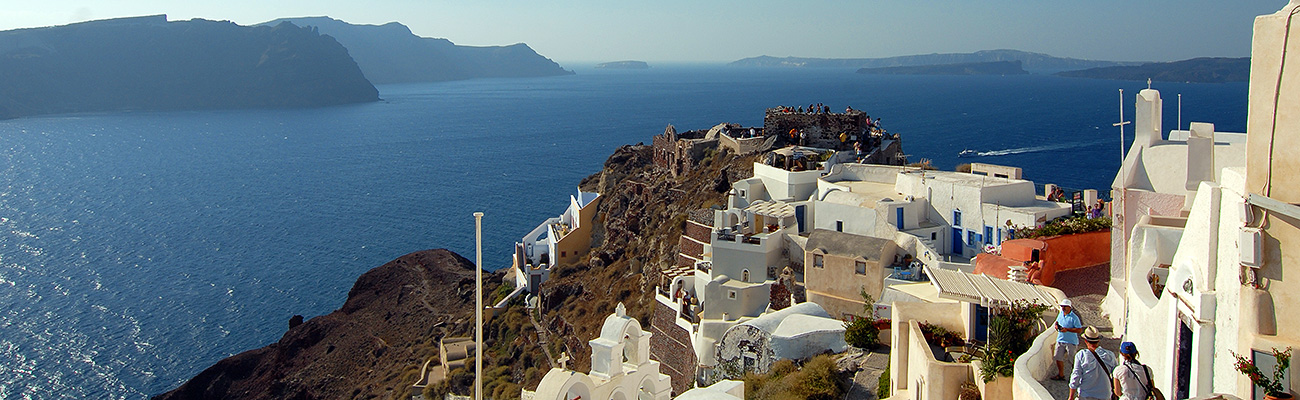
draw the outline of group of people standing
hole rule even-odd
[[[1164,400],[1163,394],[1153,386],[1151,369],[1138,361],[1138,350],[1133,342],[1122,342],[1119,349],[1122,360],[1117,360],[1115,354],[1100,346],[1101,337],[1099,331],[1093,326],[1083,327],[1081,320],[1073,308],[1071,300],[1065,299],[1060,302],[1061,312],[1053,325],[1058,332],[1054,357],[1059,372],[1052,380],[1067,380],[1065,362],[1071,362],[1068,400],[1107,400],[1113,397],[1122,400]],[[1084,343],[1085,349],[1078,349],[1080,337]]]

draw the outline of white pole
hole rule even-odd
[[[1119,91],[1119,110],[1120,116],[1119,131],[1121,163],[1121,169],[1123,168],[1124,156],[1125,151],[1124,140],[1124,127],[1123,127],[1125,120],[1124,121],[1123,102],[1123,92],[1122,87]]]
[[[1178,125],[1177,129],[1182,131],[1181,124],[1181,93],[1177,95],[1178,97]]]
[[[483,340],[482,335],[483,327],[482,314],[483,310],[482,299],[482,246],[481,223],[484,212],[475,212],[476,247],[476,261],[475,268],[476,282],[475,303],[476,317],[475,340],[475,400],[482,400],[482,356]]]

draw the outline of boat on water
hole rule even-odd
[[[959,152],[958,157],[973,157],[978,156],[978,152],[976,150],[968,149],[964,149],[963,151]]]

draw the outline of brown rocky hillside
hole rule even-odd
[[[543,284],[539,313],[530,316],[519,300],[489,320],[485,328],[484,371],[485,398],[516,399],[521,388],[533,389],[563,350],[572,357],[571,368],[588,372],[590,351],[587,341],[598,335],[602,321],[620,301],[647,328],[650,324],[654,286],[658,283],[660,267],[672,266],[688,212],[723,204],[732,181],[751,176],[753,157],[736,157],[723,150],[707,154],[697,169],[678,178],[654,169],[650,146],[634,145],[619,147],[600,171],[581,181],[581,190],[601,192],[591,252],[577,264],[556,266],[551,280]],[[411,253],[361,275],[341,309],[291,328],[279,342],[222,360],[174,390],[156,399],[406,399],[421,392],[411,389],[425,360],[436,359],[439,337],[473,335],[473,262],[444,249]],[[464,394],[471,392],[473,371],[455,370],[443,384],[431,386],[424,394],[437,396],[448,391]],[[502,285],[503,270],[484,283],[489,305],[504,296],[512,285]]]

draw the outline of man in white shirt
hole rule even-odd
[[[1100,347],[1100,335],[1095,327],[1088,326],[1082,335],[1087,348],[1079,351],[1074,358],[1074,366],[1069,383],[1069,395],[1068,400],[1109,400],[1112,394],[1111,375],[1117,364],[1114,353]]]

